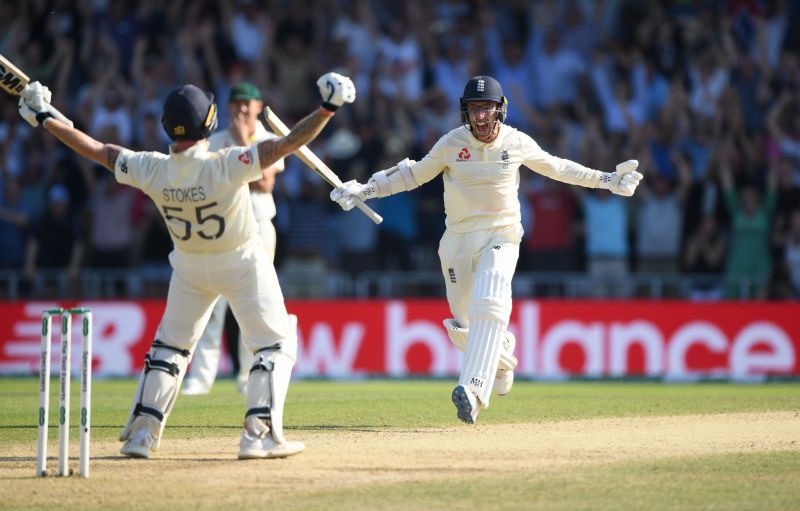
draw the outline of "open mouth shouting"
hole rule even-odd
[[[487,138],[491,135],[494,125],[494,121],[486,119],[482,121],[474,121],[475,135],[480,139]]]

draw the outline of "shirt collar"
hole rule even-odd
[[[208,152],[209,144],[208,140],[204,139],[197,142],[197,143],[185,150],[177,153],[174,152],[171,144],[169,148],[170,155],[177,158],[201,158]]]

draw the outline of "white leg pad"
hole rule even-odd
[[[157,420],[160,424],[160,430],[154,437],[152,449],[154,451],[158,449],[165,424],[174,404],[189,362],[190,351],[169,346],[156,339],[145,359],[145,366],[139,382],[136,398],[127,423],[120,436],[120,441],[127,441],[135,430],[136,418],[142,415],[147,415]]]
[[[485,319],[479,319],[472,322],[464,358],[464,366],[458,383],[473,391],[478,398],[480,408],[488,408],[500,357],[501,346],[506,326],[499,322]]]
[[[503,341],[503,350],[501,353],[498,369],[514,370],[518,366],[518,361],[514,354],[516,343],[515,337],[510,331],[506,331],[506,337]],[[453,344],[459,351],[464,352],[467,344],[469,329],[459,327],[457,322],[453,318],[449,318],[442,321]]]
[[[511,311],[511,281],[502,273],[494,269],[479,273],[474,277],[469,315],[469,328],[467,344],[464,354],[464,364],[459,383],[473,391],[478,398],[480,408],[488,408],[501,357],[503,342],[506,338],[506,331]],[[511,361],[505,360],[511,365]]]
[[[464,352],[467,344],[468,336],[468,329],[460,327],[454,318],[449,318],[442,321],[453,344],[459,351]]]
[[[297,351],[296,323],[297,319],[295,315],[290,315],[290,333],[289,338],[276,345],[259,350],[255,354],[255,360],[250,372],[247,388],[247,410],[245,420],[245,428],[250,435],[260,438],[265,438],[268,433],[274,442],[280,444],[286,441],[283,434],[283,410]]]
[[[509,393],[514,381],[514,369],[517,365],[518,361],[513,354],[516,344],[516,339],[513,333],[509,331],[503,340],[501,355],[493,387],[494,392],[499,396],[503,396]]]

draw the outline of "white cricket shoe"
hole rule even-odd
[[[160,431],[160,424],[157,419],[146,415],[141,415],[135,419],[131,427],[131,432],[120,450],[120,453],[132,458],[148,459],[152,450],[154,441],[153,431]]]
[[[452,400],[457,409],[458,418],[464,422],[470,424],[475,424],[479,410],[479,404],[476,396],[471,390],[463,385],[457,385],[452,392]]]
[[[243,430],[239,448],[238,458],[243,460],[248,459],[261,459],[284,458],[297,454],[303,451],[305,447],[304,443],[299,441],[286,441],[282,443],[276,443],[269,434],[264,438],[260,438],[251,434],[247,430]]]
[[[510,391],[514,382],[514,370],[500,365],[497,370],[495,380],[493,387],[494,392],[499,396],[506,396]],[[514,353],[516,342],[515,335],[508,330],[502,344],[502,348],[508,359],[513,360],[515,366],[517,362]]]
[[[187,378],[184,383],[181,393],[184,395],[206,395],[210,393],[210,388],[195,378]]]

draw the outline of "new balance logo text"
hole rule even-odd
[[[448,270],[448,274],[450,279],[450,282],[455,284],[457,281],[454,269],[453,268],[449,268]]]
[[[472,377],[470,381],[470,385],[472,385],[478,388],[483,388],[484,384],[484,380],[480,378],[474,377]]]

